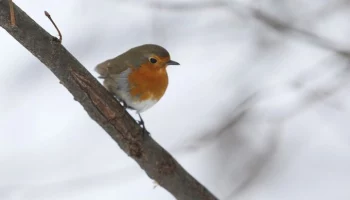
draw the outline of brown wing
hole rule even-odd
[[[100,78],[105,78],[111,75],[115,75],[119,74],[127,69],[129,67],[119,58],[121,57],[115,57],[117,58],[110,59],[103,62],[99,64],[95,67],[95,71],[100,74]]]
[[[143,63],[147,62],[148,58],[144,54],[144,53],[140,47],[136,47],[131,49],[124,53],[114,58],[108,60],[97,65],[95,69],[95,71],[101,75],[100,78],[105,78],[109,76],[118,75],[129,68],[138,68]]]

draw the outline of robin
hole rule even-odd
[[[145,111],[150,108],[158,102],[164,94],[168,85],[168,77],[166,69],[168,65],[181,65],[177,62],[171,60],[169,52],[163,47],[153,44],[147,44],[135,47],[116,57],[105,61],[96,66],[95,71],[100,74],[100,78],[104,79],[103,84],[107,90],[111,92],[118,100],[122,102],[124,107],[135,110],[140,118],[139,123],[145,132],[145,125],[140,113]]]

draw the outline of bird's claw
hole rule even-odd
[[[148,131],[146,129],[144,122],[139,113],[138,114],[140,118],[140,120],[137,120],[137,122],[140,126],[142,129],[142,136],[143,138],[146,134],[149,135]]]

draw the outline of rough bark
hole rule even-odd
[[[16,21],[16,25],[11,27],[10,18],[9,0],[0,0],[0,25],[22,45],[36,57],[53,72],[63,86],[73,95],[74,99],[80,103],[92,119],[97,122],[126,153],[137,162],[150,178],[155,180],[158,184],[168,190],[172,195],[178,199],[189,200],[210,200],[218,199],[194,178],[164,149],[148,135],[142,136],[140,127],[135,121],[122,107],[116,100],[82,65],[78,60],[47,32],[18,7],[14,4],[14,9]]]

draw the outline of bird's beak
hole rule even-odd
[[[167,65],[179,65],[181,64],[177,62],[172,60],[169,60],[167,63]]]

